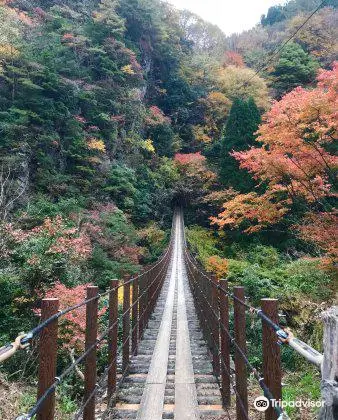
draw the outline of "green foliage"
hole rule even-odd
[[[12,270],[8,269],[0,270],[0,288],[1,292],[0,299],[0,323],[1,327],[0,334],[0,338],[1,342],[13,341],[13,331],[19,332],[23,330],[28,330],[34,317],[27,309],[27,304],[29,305],[30,301],[28,292],[26,286],[21,280],[19,275]]]
[[[136,182],[135,172],[130,168],[125,166],[117,165],[111,168],[109,175],[107,178],[106,185],[104,191],[108,193],[113,201],[123,210],[130,210],[134,205],[134,199],[136,192],[135,184]]]
[[[234,151],[241,151],[247,149],[254,144],[256,138],[255,134],[261,121],[260,113],[252,97],[246,101],[238,98],[233,102],[227,122],[221,147],[220,167],[220,174],[223,185],[227,187],[232,187],[236,190],[243,192],[249,191],[254,185],[251,177],[244,170],[240,170],[238,162],[230,154]]]
[[[316,72],[319,66],[317,62],[307,53],[303,50],[301,46],[295,43],[289,43],[283,50],[280,55],[279,59],[275,66],[274,71],[270,74],[273,78],[273,86],[276,90],[279,97],[298,86],[303,86],[307,85],[315,80]]]
[[[263,15],[261,18],[261,24],[264,26],[271,26],[275,24],[291,18],[296,15],[303,12],[313,12],[319,5],[316,0],[291,0],[282,5],[273,6],[268,9],[267,15]],[[327,7],[329,6],[334,7],[338,7],[337,0],[326,0],[321,6],[321,8]]]
[[[283,256],[275,247],[260,245],[250,245],[245,248],[235,247],[235,254],[237,258],[232,257],[228,258],[229,269],[228,278],[232,284],[245,286],[246,293],[254,304],[259,305],[262,297],[275,297],[286,303],[292,295],[293,298],[306,296],[313,301],[319,302],[333,298],[333,289],[334,279],[332,275],[320,268],[320,262],[313,259],[303,259],[291,260]],[[222,245],[224,240],[222,236],[217,236],[212,230],[198,226],[190,226],[186,231],[186,235],[190,248],[198,257],[203,264],[214,254],[224,258],[229,254],[233,255],[234,244],[230,247]]]
[[[146,263],[153,262],[157,260],[163,252],[165,248],[168,243],[168,237],[167,233],[163,230],[159,228],[158,224],[151,222],[145,227],[141,230],[138,231],[138,244],[145,249],[147,249],[147,254],[143,256]]]
[[[94,21],[99,24],[99,28],[107,30],[107,32],[105,37],[110,36],[120,38],[123,36],[125,29],[124,24],[124,20],[120,17],[116,11],[120,4],[120,0],[102,0],[99,5],[98,10],[94,16]]]
[[[198,257],[203,264],[205,263],[208,258],[214,255],[218,255],[219,251],[216,246],[217,246],[217,238],[213,234],[211,230],[198,226],[192,226],[186,229],[186,237],[188,242],[191,249]]]
[[[155,127],[151,132],[150,136],[152,139],[156,150],[159,155],[162,156],[172,157],[174,153],[174,133],[170,125],[167,124]]]
[[[277,294],[279,290],[277,286],[278,281],[283,274],[282,270],[273,271],[267,270],[257,264],[248,265],[242,267],[242,271],[238,270],[238,265],[234,264],[233,265],[230,259],[229,264],[229,279],[235,283],[244,286],[247,294],[254,303],[258,304],[261,298],[267,297],[271,297]],[[235,269],[233,272],[233,266]]]
[[[286,18],[283,6],[277,5],[279,6],[273,6],[268,9],[267,15],[263,15],[261,18],[261,23],[263,26],[272,25],[278,22],[285,20]]]
[[[330,299],[333,291],[331,286],[334,284],[333,279],[330,273],[326,272],[320,267],[320,263],[318,261],[314,260],[299,259],[291,262],[285,268],[285,273],[288,280],[286,284],[286,294],[290,296],[296,293],[309,295],[312,299],[320,301]]]
[[[306,400],[309,399],[310,401],[319,402],[322,400],[320,390],[320,373],[313,368],[307,367],[305,372],[301,373],[289,373],[285,379],[286,385],[283,389],[283,400],[290,402],[295,401],[302,399]],[[298,415],[300,410],[296,407],[288,407],[286,411],[288,415],[293,417]],[[318,407],[308,409],[308,416],[315,416],[318,412]]]
[[[234,283],[243,285],[254,302],[258,304],[260,299],[264,297],[275,297],[283,301],[287,301],[290,296],[307,296],[311,299],[319,302],[323,300],[332,298],[332,290],[330,285],[333,285],[333,279],[331,275],[320,268],[320,264],[318,261],[309,259],[290,260],[286,259],[274,248],[270,246],[256,245],[241,253],[241,260],[229,259],[229,280]]]
[[[75,401],[71,399],[69,392],[69,388],[68,391],[65,385],[61,385],[58,390],[57,397],[57,401],[56,408],[57,418],[60,420],[66,420],[70,418],[68,417],[75,413],[77,409],[77,405]],[[27,391],[22,394],[20,400],[20,404],[19,404],[21,412],[26,412],[35,404],[36,400],[36,391]]]
[[[38,195],[28,204],[24,212],[19,212],[18,217],[20,218],[21,224],[27,227],[34,226],[42,224],[46,217],[53,218],[59,215],[67,217],[72,213],[77,213],[81,211],[85,206],[86,202],[84,198],[82,197],[77,198],[73,197],[64,199],[62,198],[55,202],[48,200],[46,196]]]
[[[266,269],[274,269],[281,262],[281,258],[277,250],[270,246],[257,245],[257,246],[251,248],[248,252],[246,258],[251,264],[257,264],[262,267]]]

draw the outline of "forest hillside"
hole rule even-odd
[[[177,204],[184,208],[188,243],[203,266],[221,277],[228,277],[231,285],[243,285],[255,305],[264,297],[278,297],[283,318],[302,339],[320,350],[322,341],[320,313],[337,300],[337,213],[335,209],[337,164],[338,11],[336,0],[327,0],[300,31],[300,26],[319,4],[318,0],[292,0],[283,5],[271,7],[251,31],[226,37],[220,29],[188,11],[180,11],[159,0],[6,0],[0,3],[0,342],[5,343],[37,324],[41,297],[59,296],[63,308],[84,298],[86,285],[94,284],[104,291],[113,279],[137,273],[146,265],[156,261],[168,244],[173,209]],[[31,404],[34,394],[31,388],[37,370],[33,359],[18,370],[19,356],[1,367],[1,382],[14,391],[15,403],[1,396],[0,417],[7,419]],[[298,393],[317,398],[320,377],[287,349],[282,353],[286,367],[286,399]],[[65,330],[60,364],[66,364],[72,351],[79,352],[83,343],[83,326],[78,316],[67,321],[77,336],[74,343]],[[61,418],[67,419],[76,408],[81,392],[70,383],[61,388],[58,405]],[[248,344],[253,364],[260,367],[259,347],[255,339],[258,326],[253,325]],[[294,418],[305,419],[308,414],[294,411]]]

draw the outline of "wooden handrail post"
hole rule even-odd
[[[262,332],[263,354],[263,371],[265,383],[270,390],[275,400],[278,401],[282,399],[282,387],[281,383],[282,379],[281,364],[281,354],[280,347],[277,342],[276,332],[262,320]],[[261,299],[261,309],[272,321],[278,324],[278,303],[277,299]],[[265,420],[277,420],[278,416],[274,409],[271,405],[265,413]]]
[[[220,330],[220,337],[221,359],[222,360],[221,367],[221,374],[222,398],[224,407],[229,407],[231,403],[230,376],[230,348],[231,344],[230,339],[228,335],[224,329],[229,330],[229,302],[228,295],[219,288],[220,322],[221,323]],[[228,281],[225,279],[220,279],[220,287],[227,291],[228,289]]]
[[[144,280],[145,286],[145,297],[144,295],[145,300],[145,304],[144,323],[144,330],[148,327],[150,304],[150,299],[149,286],[152,280],[153,270],[152,268],[146,275]]]
[[[132,354],[136,356],[138,348],[139,332],[139,305],[138,301],[139,295],[139,288],[138,279],[135,279],[133,283],[132,290],[132,302],[133,306],[132,311]]]
[[[324,357],[322,367],[322,373],[321,390],[324,403],[319,415],[319,420],[334,420],[338,418],[338,391],[337,393],[338,385],[338,305],[329,309],[322,314],[322,318],[324,323],[324,335],[323,339],[324,349]]]
[[[238,394],[236,397],[236,404],[237,420],[245,420],[246,418],[244,412],[248,414],[248,401],[247,378],[247,371],[246,364],[241,354],[237,348],[235,348],[235,365],[236,387]],[[245,308],[238,300],[234,299],[234,330],[235,341],[241,350],[245,355],[247,354],[246,335],[246,315]],[[245,301],[244,287],[234,287],[234,296],[238,299]]]
[[[211,291],[212,287],[209,280],[213,273],[207,272],[208,279],[201,276],[202,281],[203,289],[204,299],[203,297],[204,305],[204,313],[206,314],[207,320],[206,320],[208,324],[205,326],[207,334],[208,343],[209,351],[213,359],[214,351],[214,345],[215,347],[214,338],[214,330],[212,326],[214,321],[214,317],[212,313],[212,295]],[[214,364],[213,367],[214,369]]]
[[[39,362],[38,385],[38,397],[39,399],[53,383],[55,381],[57,360],[57,346],[58,322],[56,319],[42,330],[39,342]],[[46,398],[37,415],[38,420],[54,420],[55,404],[55,392],[54,392]],[[43,299],[41,307],[41,321],[44,321],[57,313],[59,308],[59,299]]]
[[[213,314],[213,342],[214,340],[213,347],[213,367],[215,375],[218,377],[220,376],[220,336],[219,313],[218,286],[219,282],[216,275],[212,275],[211,280],[212,280],[211,289],[211,300],[213,311],[216,315]]]
[[[150,280],[149,289],[149,296],[150,302],[148,316],[148,323],[152,314],[155,304],[155,299],[154,292],[156,289],[157,282],[159,277],[159,273],[160,267],[158,266],[153,270],[153,274]]]
[[[130,352],[130,286],[129,277],[124,277],[123,296],[123,318],[122,351],[122,369],[123,375],[128,368],[129,364]]]
[[[118,290],[117,288],[119,284],[118,280],[111,280],[110,287],[111,290],[109,294],[109,328],[111,328],[108,337],[108,381],[107,385],[108,399],[108,404],[112,405],[115,401],[111,401],[116,391],[117,375],[117,353],[118,331]]]
[[[143,336],[144,328],[144,313],[145,305],[144,288],[144,282],[145,284],[144,276],[140,277],[138,284],[139,286],[139,294],[140,298],[139,307],[139,340],[141,340]]]
[[[86,352],[90,347],[94,345],[97,340],[98,324],[98,298],[86,304],[86,322],[85,345]],[[93,392],[96,386],[97,374],[97,346],[94,346],[93,350],[88,354],[85,360],[85,373],[84,396],[84,400],[87,401],[87,400]],[[83,418],[85,420],[95,420],[95,395],[91,397],[91,398],[84,409]],[[87,286],[87,299],[91,299],[97,296],[98,297],[98,286]]]

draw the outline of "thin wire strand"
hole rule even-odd
[[[255,378],[258,382],[263,391],[265,396],[271,400],[275,400],[270,390],[265,383],[262,377],[250,362],[244,352],[221,321],[217,314],[200,287],[199,287],[197,282],[188,264],[187,265],[188,269],[194,281],[194,285],[198,287],[201,296],[202,296],[209,307],[213,315],[218,321],[221,328],[225,331],[229,338],[231,343],[235,346],[244,362],[249,367]],[[221,359],[223,358],[218,346],[217,346],[213,331],[211,329],[208,323],[204,323],[208,328],[210,332],[211,338],[215,346],[218,351],[218,354]],[[276,406],[275,411],[280,415],[284,412],[280,407]],[[204,312],[201,305],[199,305],[200,311]]]
[[[109,371],[118,358],[120,353],[124,346],[132,337],[132,335],[136,328],[138,328],[140,323],[140,319],[144,316],[149,307],[152,302],[152,299],[156,294],[158,290],[162,283],[159,282],[158,286],[150,298],[147,305],[143,310],[139,317],[138,322],[131,330],[128,336],[124,342],[119,346],[117,354],[115,358],[105,370],[99,382],[95,387],[93,391],[82,405],[80,409],[75,416],[73,420],[78,420],[80,416],[89,402],[97,393],[102,387],[102,385],[106,379]],[[136,304],[140,299],[150,288],[154,283],[158,277],[163,271],[163,267],[149,287],[143,292],[135,302]],[[128,369],[126,368],[124,373],[120,379],[120,380],[116,386],[117,390],[118,390],[123,381],[123,380]],[[130,307],[121,317],[128,312],[129,312],[132,307]]]
[[[110,293],[119,289],[125,285],[133,283],[134,281],[142,278],[151,272],[160,265],[164,261],[171,249],[173,235],[172,235],[168,246],[165,252],[156,264],[150,267],[147,271],[143,272],[136,276],[112,289],[109,289],[103,293],[96,296],[92,298],[88,299],[82,301],[77,304],[58,312],[42,322],[37,326],[28,332],[21,340],[21,344],[24,345],[30,342],[34,338],[41,333],[43,329],[49,325],[63,316],[71,312],[84,306],[93,301],[97,300],[110,294]]]
[[[233,378],[226,365],[223,357],[218,346],[217,345],[214,336],[214,334],[209,324],[204,322],[203,325],[206,325],[210,333],[211,337],[220,357],[220,359],[225,370],[229,378],[230,378],[230,382],[234,392],[236,395],[240,404],[240,407],[246,419],[247,420],[249,420],[248,414],[245,407],[242,399],[237,390],[236,386],[233,382]],[[203,315],[202,318],[206,319],[207,314],[205,312],[202,305],[199,305],[199,310],[201,311],[201,315],[205,314],[203,318]],[[189,266],[188,264],[188,269],[190,270]],[[196,299],[196,295],[194,293],[195,297]],[[194,278],[192,274],[191,272],[192,277]]]
[[[252,76],[241,85],[240,85],[238,89],[242,89],[241,88],[246,86],[249,82],[261,73],[267,67],[270,62],[272,62],[285,47],[299,32],[311,19],[322,7],[326,2],[328,0],[323,0],[317,7],[308,17],[294,33],[285,41],[283,43],[280,47],[276,47],[272,52],[272,56],[262,65],[260,67]]]

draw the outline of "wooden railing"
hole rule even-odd
[[[288,345],[309,361],[322,370],[322,395],[324,406],[321,419],[332,420],[338,411],[338,382],[338,307],[332,308],[323,315],[324,321],[324,356],[305,343],[294,337],[290,330],[279,327],[278,300],[269,298],[261,299],[261,308],[255,308],[248,303],[243,286],[237,286],[230,292],[227,279],[218,279],[214,274],[205,272],[199,263],[186,247],[185,254],[186,270],[204,337],[208,345],[213,362],[214,374],[218,377],[224,406],[229,407],[231,403],[231,387],[236,397],[236,420],[249,420],[248,387],[248,376],[249,372],[256,380],[263,392],[263,398],[256,403],[266,405],[265,420],[287,419],[288,417],[283,409],[282,392],[281,344]],[[249,360],[247,349],[247,333],[246,326],[248,313],[261,319],[262,323],[261,341],[262,345],[262,375]],[[231,306],[233,313],[233,331],[230,332],[230,316]],[[231,367],[231,353],[234,359],[234,372]]]
[[[30,332],[20,337],[20,342],[23,348],[34,338],[38,338],[38,390],[36,403],[27,414],[18,415],[17,420],[29,420],[36,415],[38,420],[55,420],[55,393],[58,385],[62,383],[70,373],[78,369],[80,364],[84,363],[84,393],[83,402],[73,419],[95,420],[96,398],[100,390],[107,388],[107,410],[115,404],[117,390],[122,383],[129,369],[131,355],[137,354],[139,344],[153,312],[167,274],[172,255],[174,237],[172,233],[169,246],[158,262],[147,268],[139,275],[133,278],[125,277],[122,281],[112,280],[108,291],[100,295],[98,286],[88,286],[86,299],[73,307],[67,308],[60,312],[58,299],[43,299],[41,307],[41,323]],[[83,306],[86,308],[85,343],[85,352],[76,359],[57,377],[58,333],[58,320],[64,315]],[[99,301],[104,296],[108,298],[109,325],[105,331],[99,334]],[[97,354],[98,346],[107,341],[108,364],[102,375],[98,378]],[[122,310],[119,310],[118,293],[123,287],[123,299]],[[122,360],[122,374],[117,376],[119,356]],[[118,330],[122,325],[122,342],[119,343]],[[11,345],[6,345],[3,349],[9,352]]]

